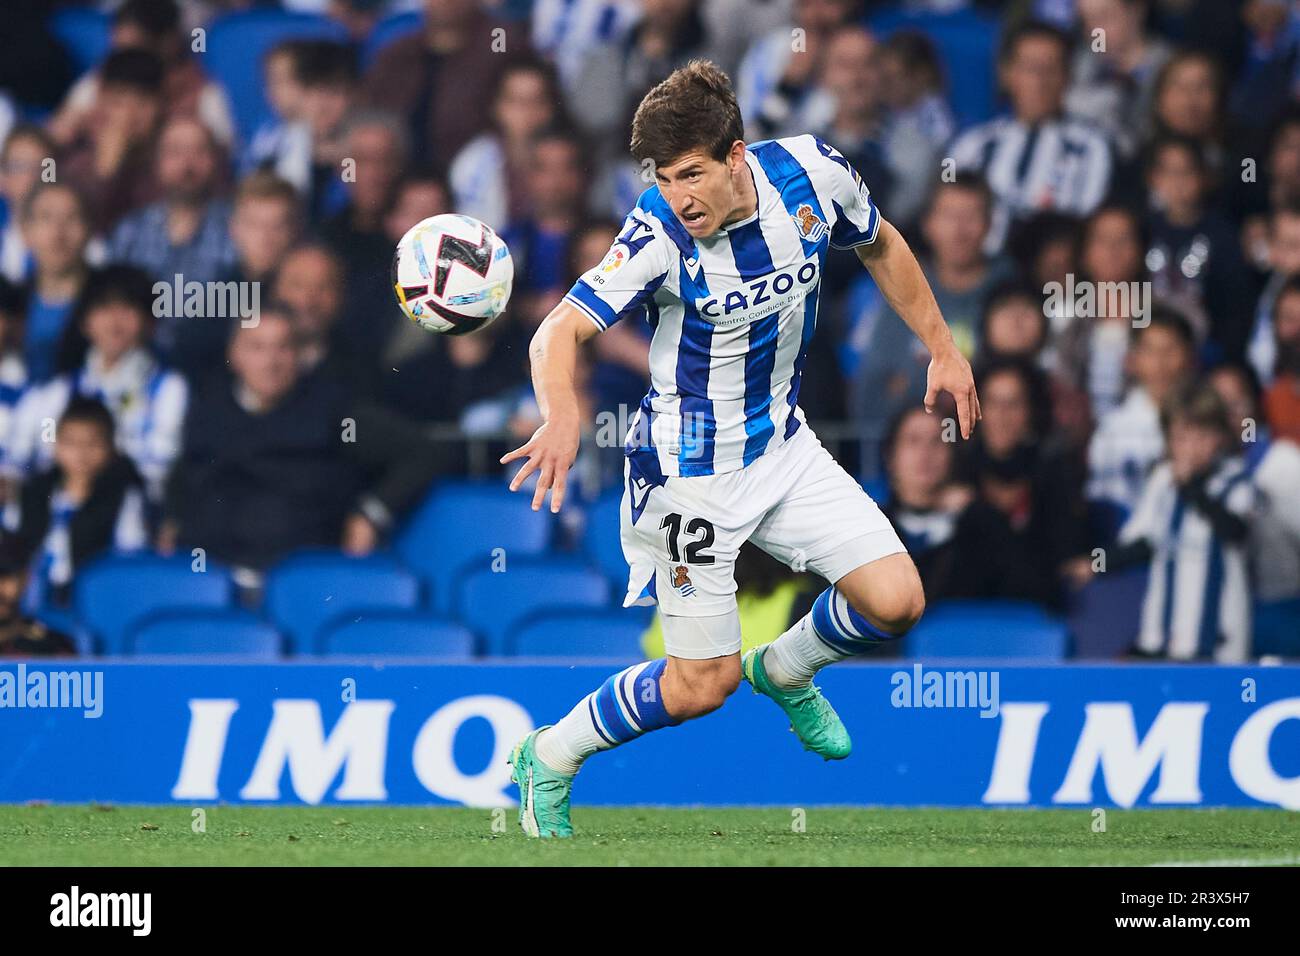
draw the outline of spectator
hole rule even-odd
[[[1003,46],[998,68],[1000,82],[1011,100],[1012,116],[984,123],[959,136],[951,148],[957,169],[975,169],[986,177],[998,202],[988,240],[989,250],[1001,250],[1011,229],[1037,211],[1055,210],[1083,216],[1090,213],[1104,200],[1110,181],[1112,164],[1111,149],[1104,133],[1088,122],[1068,116],[1064,111],[1064,97],[1069,78],[1070,41],[1067,36],[1051,26],[1031,21],[1012,29]]]
[[[955,482],[953,443],[943,439],[943,421],[917,406],[904,410],[892,423],[883,445],[889,482],[889,495],[884,511],[907,547],[920,572],[928,601],[963,598],[1038,598],[1032,584],[1042,573],[1029,564],[1030,557],[1014,540],[1005,516],[977,497],[969,486]]]
[[[223,160],[216,142],[201,122],[183,116],[166,122],[159,135],[154,169],[163,199],[125,217],[114,231],[110,245],[110,260],[138,267],[156,279],[171,283],[179,275],[180,281],[206,283],[218,280],[234,266],[234,251],[227,228],[231,210],[229,202],[216,197]],[[165,326],[158,331],[163,344],[173,340],[174,330]]]
[[[1147,134],[1157,75],[1173,52],[1166,43],[1149,35],[1145,27],[1150,9],[1149,0],[1080,0],[1078,6],[1081,38],[1072,63],[1073,79],[1066,96],[1066,107],[1072,115],[1089,120],[1105,131],[1125,159],[1133,159]]]
[[[145,518],[145,495],[138,472],[130,460],[115,450],[113,414],[95,398],[78,397],[71,400],[60,414],[54,442],[52,466],[33,476],[22,488],[16,534],[34,554],[32,606],[66,605],[76,573],[89,561],[111,549],[120,552],[140,550],[149,544]]]
[[[1300,275],[1289,279],[1282,287],[1275,300],[1273,322],[1275,346],[1275,374],[1264,395],[1264,406],[1268,420],[1276,436],[1300,443]]]
[[[1255,596],[1262,601],[1273,602],[1300,598],[1300,486],[1300,446],[1291,440],[1277,438],[1260,418],[1260,395],[1258,382],[1249,366],[1241,364],[1224,364],[1213,370],[1207,378],[1228,411],[1228,426],[1242,441],[1241,449],[1256,492],[1256,504],[1250,539],[1252,583]]]
[[[1024,597],[1057,609],[1064,605],[1063,580],[1080,556],[1088,554],[1086,515],[1080,481],[1068,456],[1045,439],[1051,415],[1046,383],[1033,367],[1016,361],[992,365],[980,374],[982,419],[972,441],[964,449],[961,475],[983,501],[1002,513],[1010,526],[1013,545],[1036,573],[1018,583]]]
[[[791,23],[781,26],[754,43],[742,60],[736,76],[737,96],[747,131],[753,140],[807,132],[815,124],[806,110],[811,106],[824,123],[826,102],[815,95],[816,83],[831,36],[840,28],[850,23],[855,7],[849,0],[794,0]]]
[[[1066,283],[1075,287],[1074,300],[1062,294],[1060,306],[1067,317],[1063,329],[1054,336],[1052,369],[1072,386],[1084,390],[1089,397],[1093,419],[1098,421],[1121,401],[1125,388],[1127,355],[1131,329],[1145,321],[1152,307],[1143,255],[1147,245],[1138,216],[1127,207],[1112,205],[1100,209],[1085,223],[1079,253],[1080,282]]]
[[[197,58],[189,56],[191,38],[180,29],[180,12],[175,0],[125,0],[114,14],[109,47],[113,51],[143,51],[156,58],[161,70],[155,89],[161,94],[161,103],[168,116],[189,116],[198,119],[222,144],[229,145],[234,139],[234,125],[229,103],[222,87],[205,76]],[[97,71],[88,72],[74,85],[49,125],[51,132],[60,143],[72,143],[96,122],[101,88],[106,81],[107,62]]]
[[[377,356],[391,330],[391,324],[373,321],[375,300],[359,297],[379,290],[366,280],[374,275],[387,278],[391,267],[394,245],[385,232],[384,218],[409,160],[409,146],[405,128],[397,115],[374,110],[358,110],[345,121],[343,134],[344,150],[355,166],[355,175],[346,188],[347,200],[342,209],[322,223],[318,231],[321,237],[346,264],[347,311],[350,316],[366,318],[365,324],[356,324],[350,329],[357,344],[371,357]]]
[[[27,374],[22,348],[26,296],[22,289],[0,276],[0,446],[6,441],[10,430],[13,411],[27,387]]]
[[[1211,659],[1223,663],[1240,663],[1250,654],[1250,598],[1247,565],[1248,519],[1255,499],[1245,466],[1236,454],[1238,435],[1227,425],[1227,409],[1208,385],[1194,384],[1179,390],[1166,404],[1165,425],[1170,457],[1150,474],[1137,508],[1120,532],[1119,545],[1108,558],[1108,571],[1149,560],[1151,572],[1141,614],[1136,654],[1180,660]]]
[[[513,255],[516,269],[512,314],[531,328],[539,324],[567,290],[566,255],[579,224],[585,215],[586,153],[583,143],[574,133],[553,129],[541,133],[534,140],[532,158],[527,174],[528,216],[510,225],[502,234]]]
[[[154,141],[164,105],[162,90],[162,65],[153,54],[137,49],[127,49],[112,53],[102,65],[90,124],[67,148],[67,155],[60,165],[67,178],[87,193],[94,216],[93,224],[96,232],[106,232],[127,212],[152,202],[158,195],[153,173]]]
[[[491,17],[476,0],[424,0],[423,29],[395,40],[380,51],[365,78],[366,94],[372,104],[401,113],[410,123],[412,151],[430,170],[444,175],[453,157],[476,136],[488,129],[490,118],[485,110],[464,108],[458,91],[470,90],[484,92],[492,90],[510,58],[527,51],[527,39],[512,25]],[[601,97],[613,97],[616,85],[599,89]]]
[[[346,384],[361,394],[370,394],[375,370],[372,354],[363,352],[345,341],[339,325],[344,299],[345,273],[343,262],[329,247],[318,243],[309,243],[296,248],[286,256],[276,273],[270,298],[293,318],[297,351],[304,374],[320,370],[328,377]]]
[[[992,199],[986,184],[976,174],[963,172],[952,183],[939,182],[920,225],[928,250],[919,260],[956,344],[968,357],[976,354],[976,335],[988,291],[1009,277],[1013,269],[1005,257],[988,255],[984,250],[991,219]],[[850,377],[850,406],[877,437],[902,408],[919,402],[925,393],[929,353],[886,303],[869,276],[859,274],[848,296],[849,326],[847,365]],[[865,454],[870,461],[874,456],[869,445]]]
[[[48,178],[42,174],[54,160],[55,142],[40,126],[18,125],[13,128],[0,149],[0,276],[16,283],[25,282],[32,267],[31,257],[21,233],[21,211],[28,196],[38,183]]]
[[[112,412],[119,451],[130,458],[145,480],[152,499],[158,500],[168,473],[178,453],[181,428],[188,401],[188,389],[182,377],[160,365],[149,349],[153,324],[151,279],[131,267],[117,266],[95,274],[77,307],[71,353],[84,352],[84,360],[78,361],[74,370],[29,390],[15,408],[12,425],[4,445],[3,466],[7,477],[23,478],[50,465],[52,450],[45,434],[46,423],[58,420],[66,407],[79,398],[95,398]]]
[[[298,194],[290,184],[269,172],[253,173],[240,183],[235,192],[229,227],[230,238],[235,252],[235,265],[224,277],[225,284],[236,283],[250,296],[256,292],[258,302],[264,298],[276,269],[297,240],[302,228],[302,208]],[[175,325],[175,341],[157,343],[168,365],[180,372],[193,384],[222,367],[230,315],[202,315]]]
[[[555,64],[566,92],[571,91],[579,80],[582,66],[592,51],[600,47],[620,42],[640,16],[640,3],[636,0],[535,0],[530,18],[532,48]]]
[[[368,404],[354,402],[345,387],[321,375],[301,373],[291,317],[266,306],[256,326],[235,325],[230,339],[229,360],[234,380],[216,383],[191,405],[185,421],[183,451],[169,484],[160,549],[203,547],[210,556],[236,566],[244,583],[256,583],[260,572],[290,552],[307,547],[339,547],[356,556],[373,551],[398,518],[426,488],[440,465],[437,454],[419,432]]]
[[[522,59],[504,67],[491,103],[492,129],[477,136],[457,153],[450,166],[449,177],[456,211],[476,218],[499,230],[527,215],[527,179],[533,152],[535,136],[545,129],[561,122],[561,100],[553,68],[543,61]]]
[[[1289,199],[1272,210],[1268,249],[1270,271],[1258,302],[1247,355],[1261,381],[1268,386],[1273,380],[1277,360],[1275,326],[1276,304],[1283,288],[1294,278],[1300,276],[1300,195]]]
[[[303,60],[309,53],[309,41],[286,40],[273,47],[263,58],[264,91],[272,116],[264,121],[253,133],[240,159],[240,174],[244,175],[260,170],[269,171],[292,183],[305,195],[310,185],[311,147],[311,131],[307,121],[307,91],[304,80]]]
[[[1197,324],[1208,330],[1207,350],[1216,358],[1226,356],[1239,360],[1244,356],[1251,323],[1250,304],[1256,295],[1241,253],[1235,227],[1207,205],[1206,198],[1213,180],[1198,142],[1182,137],[1164,136],[1152,146],[1147,166],[1151,208],[1147,215],[1148,248],[1145,254],[1155,296],[1201,318]]]
[[[305,197],[308,217],[311,222],[320,223],[339,213],[347,205],[348,191],[345,186],[344,161],[355,157],[349,156],[345,121],[362,99],[356,52],[345,44],[322,40],[304,43],[299,54],[299,68],[304,89],[303,115],[310,141],[310,160],[305,191],[301,182],[294,182]]]
[[[1151,469],[1165,456],[1164,437],[1159,412],[1169,398],[1195,371],[1194,342],[1190,326],[1182,316],[1168,308],[1156,308],[1146,326],[1134,328],[1128,362],[1135,380],[1122,403],[1102,417],[1089,446],[1089,477],[1087,493],[1090,500],[1107,502],[1120,506],[1126,514],[1136,506]]]
[[[882,208],[893,210],[894,171],[888,164],[883,143],[883,105],[880,101],[876,41],[868,31],[858,26],[844,26],[834,31],[825,41],[825,48],[810,99],[825,104],[820,110],[810,107],[807,127],[789,131],[795,135],[811,131],[838,149],[869,187],[876,203]],[[855,256],[845,256],[860,268]]]
[[[1225,137],[1225,90],[1222,66],[1212,54],[1196,50],[1179,50],[1167,61],[1157,77],[1152,128],[1153,135],[1171,134],[1188,138],[1200,143],[1203,154],[1216,176],[1225,169],[1227,152]]]
[[[1048,339],[1049,322],[1044,312],[1042,295],[1030,285],[1010,280],[992,289],[987,297],[980,328],[978,362],[979,366],[989,366],[1007,360],[1027,363],[1042,370],[1046,376],[1051,399],[1050,403],[1054,434],[1067,449],[1076,450],[1086,446],[1092,427],[1087,395],[1047,369],[1045,349]]]
[[[943,68],[934,45],[924,33],[904,30],[893,34],[881,46],[879,66],[880,95],[886,110],[884,126],[881,136],[886,164],[892,175],[889,206],[890,221],[905,226],[915,221],[930,194],[943,151],[955,133],[955,120],[945,98]]]
[[[384,311],[388,321],[381,321],[374,307],[375,302],[386,302],[393,291],[389,273],[355,277],[347,299],[357,305],[347,307],[343,330],[350,338],[354,334],[363,341],[381,340],[383,344],[380,362],[380,369],[389,369],[404,362],[409,356],[421,353],[433,347],[435,339],[413,322],[406,320],[398,310]],[[398,185],[393,205],[384,217],[384,228],[390,247],[395,248],[407,231],[423,220],[452,211],[449,187],[443,180],[425,176],[409,177]]]
[[[50,629],[43,623],[24,614],[21,609],[23,596],[28,592],[29,578],[27,551],[12,532],[2,531],[0,535],[0,659],[20,657],[57,657],[74,656],[77,648],[66,634]]]
[[[28,306],[25,320],[24,359],[31,382],[43,382],[55,372],[58,347],[74,303],[81,292],[89,274],[85,254],[90,235],[90,222],[86,202],[78,191],[64,183],[40,183],[31,191],[22,212],[23,240],[33,256],[33,269],[28,281]]]

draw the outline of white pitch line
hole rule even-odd
[[[1300,856],[1264,858],[1254,859],[1228,859],[1197,861],[1178,861],[1162,862],[1145,864],[1149,867],[1244,867],[1267,866],[1283,866],[1300,865]]]

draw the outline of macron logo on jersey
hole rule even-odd
[[[817,284],[819,277],[817,258],[808,258],[798,266],[771,273],[723,293],[706,298],[697,298],[694,304],[700,316],[716,326],[724,326],[753,321],[793,306],[805,297]]]

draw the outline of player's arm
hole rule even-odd
[[[931,354],[924,405],[928,413],[933,411],[938,394],[946,390],[955,400],[962,437],[968,439],[981,413],[970,364],[955,344],[921,268],[905,240],[894,226],[882,218],[874,241],[854,246],[860,259],[893,309],[921,340]]]
[[[524,457],[528,459],[513,478],[509,490],[516,491],[532,472],[539,472],[539,476],[532,504],[533,510],[539,510],[549,488],[551,492],[551,512],[558,512],[563,502],[567,474],[578,453],[581,429],[575,378],[579,346],[601,331],[587,315],[563,299],[547,316],[532,338],[529,350],[534,391],[544,421],[527,442],[501,458],[503,464]]]

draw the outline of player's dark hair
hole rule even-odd
[[[160,58],[148,50],[127,48],[110,53],[100,68],[99,76],[102,87],[123,87],[155,97],[160,96],[164,75],[164,67]]]
[[[1006,32],[1000,45],[998,58],[1000,63],[1007,63],[1015,56],[1021,43],[1030,39],[1046,39],[1058,46],[1064,65],[1068,66],[1073,44],[1070,36],[1067,32],[1048,22],[1031,18],[1018,23]]]
[[[656,166],[669,166],[679,157],[694,150],[701,150],[714,159],[722,162],[735,141],[744,139],[744,127],[738,103],[730,81],[724,72],[709,60],[695,59],[678,69],[648,92],[637,107],[633,120],[630,146],[632,155],[639,163],[649,158]]]
[[[85,396],[77,396],[70,399],[58,421],[58,429],[61,430],[67,423],[78,423],[91,425],[99,429],[104,440],[110,447],[114,444],[115,430],[115,422],[109,409],[97,398]]]

